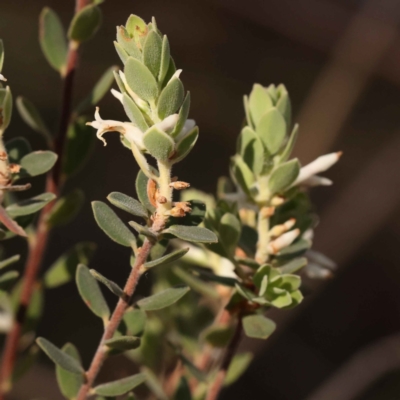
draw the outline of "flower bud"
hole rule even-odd
[[[267,249],[269,254],[277,254],[279,251],[293,243],[294,240],[298,237],[300,233],[300,229],[295,229],[293,230],[285,233],[273,241],[269,243],[268,247]]]
[[[190,184],[186,182],[180,181],[170,182],[169,186],[176,190],[182,190],[187,188],[190,187]]]

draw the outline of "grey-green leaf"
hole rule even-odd
[[[136,305],[145,311],[150,311],[159,310],[167,307],[173,304],[183,297],[190,289],[188,286],[180,287],[170,288],[138,301]]]
[[[252,338],[263,339],[267,339],[274,331],[277,325],[273,321],[261,315],[250,315],[243,318],[243,328],[247,336]]]
[[[130,247],[136,243],[135,236],[108,205],[100,201],[93,201],[92,205],[94,216],[96,221],[99,226],[111,239],[120,244],[127,247]]]
[[[117,396],[122,395],[128,392],[143,383],[146,379],[146,375],[144,373],[140,373],[135,375],[112,382],[111,382],[97,386],[92,390],[96,394],[104,396]]]
[[[141,340],[139,337],[131,336],[119,336],[105,341],[105,345],[111,349],[115,350],[124,351],[132,350],[137,348],[140,346]]]
[[[146,322],[146,314],[143,310],[137,309],[131,309],[124,313],[123,320],[127,327],[130,334],[134,336],[139,336],[143,334],[145,328]]]
[[[86,305],[90,308],[93,313],[98,316],[104,320],[108,320],[110,315],[110,311],[108,306],[102,294],[99,286],[95,278],[91,274],[88,268],[82,264],[80,264],[77,269],[76,276],[76,281],[79,292]]]
[[[103,284],[114,294],[118,297],[124,297],[124,293],[122,289],[114,282],[105,277],[94,269],[91,269],[90,272],[94,278]]]
[[[165,233],[169,233],[183,240],[186,240],[190,242],[207,243],[216,243],[218,240],[217,236],[210,230],[202,227],[194,226],[172,225],[167,229],[162,232]]]
[[[40,210],[51,201],[57,197],[52,193],[43,193],[32,198],[20,201],[12,204],[6,208],[7,213],[13,218],[21,216],[29,215],[35,213]]]
[[[236,249],[237,244],[241,234],[241,224],[237,217],[230,213],[225,213],[220,221],[219,232],[221,243],[229,256],[233,257]]]
[[[170,49],[169,42],[167,38],[168,37],[164,35],[162,43],[162,51],[160,69],[158,79],[159,82],[163,82],[168,70],[170,61]]]
[[[20,95],[16,100],[16,105],[18,110],[21,117],[27,125],[37,132],[41,133],[48,141],[51,140],[51,135],[39,112],[36,107],[32,102],[25,98]]]
[[[274,194],[282,191],[288,188],[296,179],[300,171],[300,165],[297,159],[293,159],[278,166],[272,173],[270,179],[268,183],[270,192]]]
[[[77,244],[71,249],[56,260],[46,272],[44,276],[44,283],[46,288],[54,288],[69,282],[74,278],[76,270],[78,264],[88,264],[94,253],[96,248],[96,244],[92,242],[82,242]]]
[[[42,50],[47,60],[52,67],[63,75],[65,73],[67,58],[67,51],[68,53],[67,43],[63,26],[57,14],[52,9],[45,7],[40,14],[39,25],[39,39]]]
[[[40,337],[35,340],[40,347],[55,364],[58,365],[67,371],[80,375],[84,373],[84,371],[82,367],[76,359],[62,351],[46,339],[41,337]]]
[[[190,96],[190,92],[187,92],[186,96],[179,111],[178,120],[176,125],[174,129],[171,134],[172,137],[176,137],[181,131],[184,126],[189,114],[190,108],[191,97]]]
[[[199,128],[196,126],[195,128],[182,138],[176,146],[176,153],[172,159],[173,162],[176,163],[180,161],[186,157],[190,152],[196,143],[198,138],[199,132]]]
[[[19,261],[20,259],[20,255],[17,254],[17,255],[12,256],[6,259],[0,261],[0,269],[3,269],[10,265],[11,265]]]
[[[275,108],[273,108],[265,114],[261,119],[257,126],[256,131],[259,136],[270,153],[274,155],[279,151],[284,141],[286,136],[286,132],[287,128],[285,120],[280,112]]]
[[[150,70],[143,64],[138,60],[132,57],[129,57],[125,65],[125,75],[127,82],[129,86],[138,96],[147,101],[152,102],[157,98],[159,91],[157,82]]]
[[[267,111],[273,107],[273,102],[266,89],[259,84],[255,84],[250,95],[249,100],[249,107],[251,116],[255,126],[257,126],[262,117]]]
[[[299,126],[297,123],[294,127],[290,136],[280,156],[280,161],[283,162],[289,159],[290,156],[293,150],[296,143],[299,131]]]
[[[49,216],[48,221],[48,225],[53,228],[54,227],[67,224],[75,218],[81,209],[83,205],[84,201],[84,194],[82,190],[78,189],[71,190],[71,192],[57,200]]]
[[[0,88],[0,130],[3,131],[7,128],[11,120],[12,112],[12,105],[13,103],[12,98],[12,94],[10,89],[8,85],[6,88]]]
[[[148,129],[148,125],[142,113],[134,101],[125,93],[123,93],[122,97],[122,101],[124,109],[131,122],[141,130],[144,132]]]
[[[244,161],[255,175],[259,175],[263,169],[264,155],[264,149],[261,140],[255,132],[251,128],[246,126],[243,129],[239,137],[238,144],[238,151]]]
[[[56,364],[56,371],[57,381],[61,392],[67,399],[72,400],[76,397],[80,388],[84,381],[83,376],[72,373],[64,369],[60,366]],[[66,343],[61,350],[66,354],[70,356],[76,360],[81,365],[81,361],[79,353],[77,349],[74,345],[70,343]]]
[[[157,239],[157,235],[147,227],[140,224],[134,221],[129,221],[129,225],[133,227],[138,233],[152,239]]]
[[[48,151],[35,151],[23,157],[20,162],[21,167],[21,171],[20,175],[23,176],[27,175],[32,177],[43,174],[49,171],[53,167],[57,160],[58,156],[54,152]]]
[[[133,198],[129,196],[119,192],[111,192],[107,197],[111,204],[133,215],[141,217],[147,219],[148,217],[148,213],[146,209],[140,202]]]
[[[153,74],[157,79],[160,69],[162,54],[162,40],[160,36],[156,31],[153,30],[148,33],[143,48],[143,62]]]
[[[181,107],[184,97],[184,89],[183,85],[181,81],[178,77],[174,77],[161,92],[157,105],[158,116],[163,119],[173,114]]]
[[[143,142],[146,148],[152,156],[158,160],[163,161],[167,161],[171,155],[174,149],[174,142],[170,136],[166,133],[162,131],[155,126],[153,126],[144,134],[143,138]]]
[[[254,182],[255,182],[255,178],[253,173],[248,166],[243,160],[240,155],[236,155],[232,159],[233,164],[232,169],[233,174],[241,188],[248,194],[250,194],[250,189]]]
[[[4,47],[3,42],[0,38],[0,74],[1,72],[3,67],[4,61]]]
[[[147,269],[166,264],[173,262],[179,259],[185,255],[189,250],[189,248],[182,248],[184,249],[177,250],[162,257],[155,260],[144,263],[144,267]]]
[[[93,4],[85,7],[78,12],[74,17],[71,22],[68,32],[68,37],[72,40],[79,42],[85,41],[91,38],[96,32],[101,24],[102,16],[100,8]]]

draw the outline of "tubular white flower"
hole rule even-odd
[[[170,133],[174,128],[175,127],[178,120],[179,116],[178,114],[172,114],[160,122],[154,125],[158,128],[163,131],[167,133]]]
[[[167,85],[175,78],[179,78],[180,74],[181,76],[182,70],[183,69],[179,69],[178,71],[177,69],[170,79],[167,84]]]
[[[281,235],[281,236],[274,240],[275,241],[270,242],[267,248],[269,254],[277,254],[279,251],[293,243],[294,240],[298,237],[300,233],[300,229],[295,229]]]
[[[284,233],[291,229],[295,225],[296,221],[296,219],[292,218],[290,219],[284,223],[279,225],[275,225],[269,232],[270,236],[275,237],[281,236]]]
[[[7,80],[1,73],[0,75],[0,80],[3,81],[7,81]]]
[[[116,98],[122,103],[122,97],[123,97],[122,93],[114,89],[111,89],[111,91],[112,95]]]
[[[301,184],[319,173],[325,171],[334,165],[338,161],[342,154],[342,152],[335,152],[337,153],[332,153],[322,156],[318,157],[317,159],[303,167],[302,167],[298,176],[294,183],[290,186],[295,186]]]
[[[179,141],[194,128],[196,124],[195,120],[191,119],[187,119],[182,129],[178,134],[176,138],[177,143]]]
[[[302,185],[310,187],[321,186],[329,186],[333,184],[333,183],[330,179],[316,175],[314,175],[309,178],[301,183]]]
[[[130,123],[111,120],[103,120],[100,116],[98,107],[96,107],[95,117],[95,121],[86,123],[90,126],[98,130],[96,136],[103,142],[105,147],[107,144],[106,140],[103,137],[104,133],[111,131],[116,131],[123,135],[129,142],[135,144],[141,151],[145,150],[145,147],[143,143],[143,134],[141,130]]]

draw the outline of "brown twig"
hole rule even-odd
[[[147,239],[139,252],[124,289],[125,297],[121,297],[118,302],[109,322],[105,329],[105,330],[90,366],[86,374],[86,381],[81,387],[76,400],[85,400],[105,360],[106,354],[104,342],[107,340],[112,338],[118,327],[126,310],[130,306],[130,301],[137,285],[140,275],[140,270],[147,258],[153,245],[154,244]]]
[[[22,279],[22,289],[18,308],[13,325],[7,336],[0,368],[0,400],[4,400],[4,394],[10,390],[11,386],[11,379],[18,351],[19,341],[26,314],[31,298],[36,280],[47,246],[49,235],[49,229],[47,223],[48,217],[54,206],[54,202],[50,202],[41,212],[38,221],[35,238],[29,243],[29,252],[27,261]],[[66,136],[71,116],[71,109],[75,72],[78,59],[78,45],[74,42],[70,42],[67,58],[67,65],[65,74],[63,78],[63,85],[61,107],[61,115],[59,129],[53,147],[58,156],[58,160],[52,172],[49,173],[46,182],[46,191],[58,195],[61,190],[61,171],[63,150]],[[75,12],[77,13],[88,4],[88,0],[76,0]]]
[[[211,385],[206,396],[206,400],[217,400],[219,394],[222,388],[227,372],[240,342],[242,331],[242,318],[239,314],[238,320],[234,334],[225,352],[220,368],[214,381]]]

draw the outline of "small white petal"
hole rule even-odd
[[[267,250],[268,250],[268,253],[273,254],[277,254],[279,251],[293,243],[294,240],[298,237],[300,233],[300,229],[295,229],[293,230],[285,233],[273,241],[269,243]]]
[[[180,133],[177,135],[176,140],[178,142],[180,140],[195,127],[196,123],[195,120],[191,119],[187,119]]]
[[[342,154],[342,152],[335,152],[337,153],[332,153],[322,156],[318,157],[317,159],[312,162],[301,168],[299,175],[296,180],[291,186],[297,185],[307,180],[313,176],[321,172],[325,171],[334,165],[338,161]]]
[[[143,100],[134,92],[132,90],[129,86],[126,79],[125,75],[120,69],[119,74],[120,76],[122,81],[123,81],[125,88],[134,101],[139,107],[143,109],[147,109],[148,107],[147,103]]]
[[[174,78],[179,78],[180,74],[181,76],[182,70],[183,69],[178,69],[180,70],[176,70],[174,74],[172,76],[168,82],[167,86]]]
[[[158,128],[163,131],[167,133],[170,133],[175,127],[178,120],[179,116],[178,114],[172,114],[160,122],[154,125]]]
[[[3,81],[7,81],[7,80],[1,73],[0,75],[0,80]]]
[[[313,229],[309,229],[307,230],[306,230],[302,236],[303,239],[307,240],[312,241],[314,237],[314,231]]]
[[[279,225],[275,225],[269,232],[270,236],[276,237],[280,236],[284,233],[291,229],[295,225],[296,221],[296,219],[292,218],[290,219],[284,223]]]
[[[122,93],[114,89],[111,89],[111,91],[112,95],[116,98],[122,103],[122,97],[123,97]]]
[[[333,183],[330,179],[316,175],[315,175],[301,182],[301,185],[308,186],[308,187],[323,186],[329,186],[333,184]]]
[[[305,268],[305,272],[309,278],[314,279],[327,279],[332,277],[332,272],[329,270],[324,268],[317,264],[313,263],[308,263]]]

